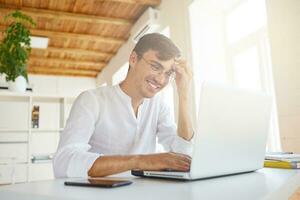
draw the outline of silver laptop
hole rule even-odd
[[[263,93],[245,90],[216,84],[203,82],[201,89],[199,109],[196,133],[194,137],[192,160],[191,167],[189,172],[160,171],[150,171],[132,170],[132,175],[139,176],[167,178],[190,180],[208,178],[254,171],[263,167],[267,137],[270,125],[271,105],[271,97]]]

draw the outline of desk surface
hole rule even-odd
[[[119,199],[123,198],[133,200],[168,199],[177,200],[181,199],[188,200],[192,200],[207,199],[212,200],[216,199],[231,200],[239,199],[248,200],[255,200],[259,199],[276,200],[288,199],[296,189],[300,187],[300,170],[268,169],[266,168],[250,173],[223,177],[187,182],[158,179],[140,178],[131,176],[127,173],[116,176],[133,180],[133,184],[128,186],[108,189],[104,188],[95,188],[68,186],[64,186],[65,179],[60,179],[54,180],[33,182],[13,185],[0,186],[0,199],[36,200],[69,199],[99,199],[103,200],[112,199]]]

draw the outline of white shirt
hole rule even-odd
[[[122,91],[118,84],[115,86],[108,86],[86,91],[80,94],[73,104],[71,111],[64,130],[60,137],[58,149],[53,159],[53,165],[55,177],[86,177],[90,168],[98,157],[102,155],[117,155],[140,154],[154,153],[156,149],[156,137],[166,151],[170,151],[187,154],[191,153],[192,144],[177,135],[177,128],[173,117],[170,113],[170,108],[163,102],[160,94],[155,95],[152,99],[144,99],[143,103],[138,107],[137,118],[135,115],[132,106],[130,97]]]

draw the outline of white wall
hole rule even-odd
[[[286,151],[291,151],[300,152],[300,0],[267,0],[267,8],[269,24],[269,30],[271,47],[271,51],[276,95],[279,119],[279,125],[283,150]]]
[[[33,89],[33,93],[38,94],[48,95],[69,96],[76,96],[83,91],[88,89],[95,88],[96,86],[96,78],[80,77],[59,76],[55,76],[35,75],[29,75],[29,84]],[[5,81],[4,76],[0,77],[0,85],[3,86],[7,86],[7,83]]]

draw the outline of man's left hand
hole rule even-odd
[[[176,83],[178,94],[179,96],[184,95],[188,95],[191,86],[193,74],[191,68],[187,66],[187,64],[186,60],[182,59],[175,59],[175,63],[174,68],[176,75]]]

